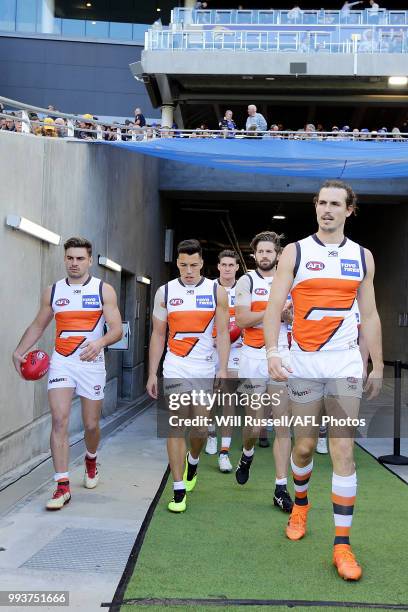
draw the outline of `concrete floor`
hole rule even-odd
[[[54,489],[52,481],[43,482],[32,494],[27,487],[28,496],[0,516],[0,548],[5,548],[0,553],[0,590],[60,590],[70,591],[70,605],[64,609],[88,612],[99,612],[101,602],[111,601],[125,566],[127,558],[148,508],[158,488],[167,464],[165,441],[156,437],[156,417],[154,408],[150,408],[124,425],[102,442],[98,458],[101,480],[95,491],[82,488],[83,456],[77,458],[71,466],[72,500],[63,510],[52,513],[44,510],[44,504]],[[55,610],[55,607],[42,606],[40,610]],[[18,607],[19,610],[32,610],[32,607]],[[50,465],[49,478],[53,474]]]

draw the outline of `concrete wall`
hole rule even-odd
[[[224,50],[216,52],[195,50],[185,51],[178,50],[174,51],[143,50],[142,54],[142,63],[143,71],[148,74],[187,75],[269,75],[290,75],[290,63],[306,63],[306,75],[320,76],[331,75],[342,76],[385,76],[405,74],[406,70],[406,54],[331,54],[279,53],[260,51],[240,52]]]
[[[0,132],[0,211],[3,222],[0,227],[0,274],[2,281],[2,303],[0,372],[3,383],[0,388],[0,476],[49,448],[49,419],[45,379],[33,384],[19,379],[11,363],[11,354],[23,332],[34,317],[39,306],[41,290],[64,276],[63,247],[49,246],[35,238],[5,226],[4,221],[7,214],[16,213],[61,234],[63,241],[72,235],[86,235],[93,243],[95,256],[103,254],[120,263],[127,273],[128,293],[126,317],[132,322],[132,348],[127,356],[126,371],[122,374],[122,353],[107,353],[108,380],[104,410],[105,416],[116,409],[118,383],[121,388],[121,395],[127,399],[135,398],[143,392],[143,355],[139,347],[139,332],[144,322],[142,311],[139,322],[136,317],[137,299],[140,288],[135,276],[152,276],[152,289],[167,276],[164,260],[164,225],[158,190],[158,161],[104,145],[67,141]],[[92,273],[112,284],[120,296],[121,274],[107,270],[94,263]],[[38,345],[49,353],[52,349],[53,323]],[[79,411],[77,406],[72,415],[71,432],[80,431]]]
[[[153,110],[143,84],[136,81],[131,74],[128,64],[140,59],[141,46],[109,43],[83,42],[23,37],[0,36],[0,95],[29,104],[46,108],[50,104],[66,113],[90,113],[95,115],[132,116],[135,107],[140,106],[147,117],[160,117],[159,111]]]

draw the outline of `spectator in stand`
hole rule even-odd
[[[52,112],[55,112],[56,110],[55,106],[53,105],[48,105],[47,109]]]
[[[236,124],[232,118],[234,113],[230,110],[226,110],[224,117],[219,123],[219,128],[223,131],[222,138],[234,138],[236,130]]]
[[[207,9],[207,2],[203,1],[197,1],[195,4],[195,9],[198,10],[203,10]]]
[[[380,8],[378,3],[374,0],[369,0],[370,7],[367,11],[368,17],[368,22],[372,24],[378,24],[379,22],[379,10]]]
[[[362,38],[358,46],[358,51],[368,53],[377,51],[378,45],[374,39],[373,34],[373,29],[365,29],[362,35]]]
[[[392,136],[393,140],[403,140],[403,138],[401,134],[400,130],[398,127],[394,127],[392,130]]]
[[[146,121],[141,109],[142,108],[137,107],[135,110],[135,122],[134,120],[135,125],[141,128],[145,127],[146,125]]]
[[[8,118],[4,118],[2,130],[4,131],[15,132],[16,130],[14,120],[14,114],[11,113]]]
[[[42,131],[42,135],[55,138],[58,137],[58,134],[54,124],[54,120],[50,117],[45,117],[43,126]]]
[[[272,124],[270,127],[269,132],[263,135],[263,138],[269,138],[280,139],[282,138],[281,134],[277,133],[279,132],[279,126],[276,124]]]
[[[340,16],[342,24],[343,23],[347,22],[350,15],[351,10],[353,6],[355,6],[359,4],[363,4],[363,0],[359,0],[352,2],[347,1],[349,0],[345,0],[345,1],[340,11]]]
[[[370,130],[367,128],[362,128],[360,132],[360,139],[363,140],[368,140],[370,135]]]
[[[152,127],[147,127],[144,136],[144,140],[151,140],[155,138],[155,136],[154,131]]]
[[[252,132],[253,130],[253,126],[255,126],[255,131],[260,132],[267,132],[267,123],[263,115],[257,112],[257,107],[254,105],[248,105],[248,118],[246,122],[246,131],[249,132],[251,127]]]
[[[355,140],[359,140],[360,138],[360,133],[358,129],[356,128],[354,128],[352,132],[352,139]]]
[[[93,116],[90,114],[83,114],[83,121],[79,121],[78,128],[79,128],[76,132],[75,136],[80,139],[90,140],[96,138],[96,132],[92,132],[88,130],[95,130],[96,126],[88,121],[89,119],[93,120]]]
[[[299,23],[301,20],[302,15],[302,11],[300,8],[299,4],[296,3],[292,9],[288,11],[287,16],[288,21],[291,23]]]
[[[54,120],[54,124],[57,132],[57,136],[60,138],[64,138],[67,136],[67,132],[66,121],[62,118],[57,118]]]

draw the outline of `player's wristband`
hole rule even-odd
[[[266,352],[266,358],[268,359],[272,357],[277,357],[281,358],[281,356],[278,350],[278,347],[270,347]]]

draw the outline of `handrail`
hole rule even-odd
[[[67,137],[75,138],[75,132],[79,131],[97,135],[97,139],[103,139],[103,134],[109,133],[106,127],[116,130],[116,139],[121,141],[123,136],[136,141],[148,138],[149,130],[163,138],[172,137],[224,138],[229,139],[254,138],[308,140],[376,140],[380,142],[395,141],[408,142],[408,132],[401,132],[361,131],[355,132],[339,130],[335,131],[291,130],[269,130],[252,132],[252,131],[224,128],[213,130],[204,128],[194,129],[182,129],[163,126],[147,126],[141,129],[137,126],[114,122],[110,122],[86,118],[80,115],[48,110],[44,108],[31,105],[0,96],[0,102],[21,112],[21,116],[15,116],[5,113],[0,113],[0,117],[23,123],[22,132],[28,134],[33,123],[36,127],[47,125],[56,129],[67,130]],[[39,113],[48,117],[62,118],[67,120],[67,125],[63,126],[52,124],[52,126],[40,118],[30,119],[28,112]],[[79,127],[76,122],[94,125],[97,129]]]

